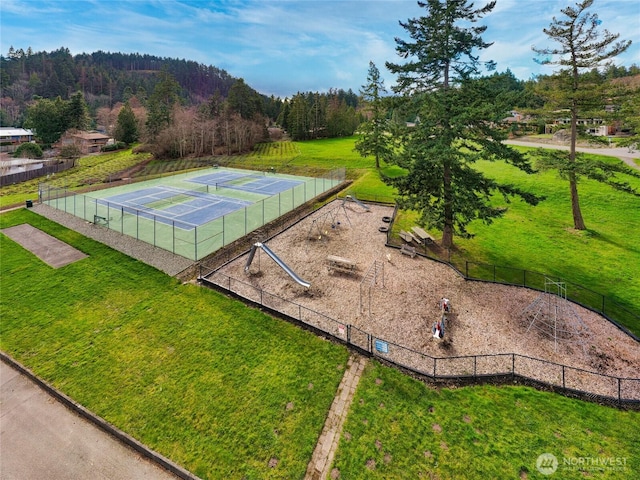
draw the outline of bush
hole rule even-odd
[[[76,144],[64,145],[60,150],[59,156],[63,158],[72,159],[78,158],[82,155],[80,149]]]
[[[40,146],[34,143],[22,143],[16,150],[14,154],[14,158],[42,158],[43,154],[42,150]]]
[[[102,147],[101,151],[104,152],[115,151],[127,148],[127,144],[124,142],[119,141],[109,144],[108,144]]]

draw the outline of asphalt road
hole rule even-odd
[[[83,418],[72,412],[16,370],[0,360],[0,480],[73,480],[77,479],[114,480],[174,480],[178,478],[115,439]]]
[[[579,152],[616,157],[618,158],[631,167],[640,170],[640,166],[633,159],[640,159],[640,150],[630,150],[627,148],[613,147],[595,148],[583,147],[579,146],[575,149]],[[531,141],[517,140],[507,140],[503,143],[510,145],[514,145],[530,147],[539,147],[551,149],[569,150],[569,146],[556,144]]]

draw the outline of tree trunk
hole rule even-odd
[[[445,160],[443,173],[444,207],[444,222],[442,242],[442,247],[449,249],[453,246],[453,236],[454,232],[453,225],[453,218],[454,214],[453,207],[452,176],[451,168],[448,162]]]
[[[585,230],[586,228],[581,212],[578,193],[577,180],[574,170],[569,172],[569,177],[571,196],[571,201],[574,224],[574,228],[577,230]],[[577,120],[578,112],[576,99],[574,98],[572,102],[571,129],[571,140],[569,161],[573,166],[576,161],[577,126]]]
[[[574,223],[574,228],[577,230],[585,230],[586,228],[581,212],[580,206],[577,186],[577,182],[574,174],[570,174],[570,183],[571,199],[572,211]]]

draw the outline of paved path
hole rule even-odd
[[[174,480],[178,478],[124,445],[85,419],[72,412],[40,388],[29,379],[4,362],[0,360],[0,480],[67,480],[71,479],[122,480]]]
[[[616,157],[618,158],[631,167],[640,170],[640,166],[633,159],[640,159],[640,150],[635,150],[629,151],[629,148],[612,147],[592,148],[579,146],[575,149],[580,152],[601,155]],[[570,146],[550,143],[520,140],[505,140],[504,144],[531,147],[538,147],[551,149],[568,150]]]
[[[360,378],[366,365],[367,359],[361,356],[351,356],[348,362],[347,369],[339,386],[322,431],[306,472],[305,480],[324,480],[328,476],[339,441],[344,422],[349,411]]]

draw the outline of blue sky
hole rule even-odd
[[[0,0],[0,52],[6,56],[10,46],[47,52],[65,46],[74,54],[98,51],[151,54],[162,57],[181,58],[224,69],[232,76],[241,78],[261,93],[283,97],[292,95],[299,91],[326,91],[330,88],[352,89],[356,93],[366,81],[369,61],[374,61],[389,88],[395,78],[384,68],[385,61],[400,62],[395,50],[394,36],[410,40],[398,22],[423,15],[415,0],[218,0],[214,1],[200,0]],[[495,44],[481,55],[481,60],[496,60],[498,72],[509,68],[518,78],[526,79],[536,74],[553,72],[552,67],[542,67],[535,63],[531,46],[555,47],[542,31],[555,16],[562,18],[561,9],[575,4],[575,0],[498,0],[494,11],[481,22],[489,27],[482,38]],[[590,11],[597,13],[602,21],[601,27],[634,41],[629,50],[615,60],[618,65],[640,65],[640,0],[596,0]],[[477,6],[486,3],[476,0]]]

